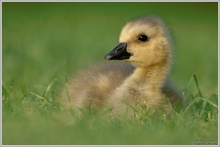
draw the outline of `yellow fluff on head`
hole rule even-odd
[[[105,56],[105,60],[121,60],[116,63],[104,63],[96,65],[93,65],[88,69],[81,71],[72,78],[68,84],[67,90],[69,94],[67,98],[66,89],[63,95],[63,103],[65,107],[71,106],[74,109],[82,108],[90,106],[96,113],[107,107],[112,108],[112,115],[123,115],[126,111],[132,114],[132,109],[128,110],[128,105],[137,107],[144,105],[153,111],[162,110],[164,113],[169,114],[169,106],[168,102],[170,102],[173,108],[184,107],[185,103],[180,94],[168,81],[167,78],[170,68],[172,53],[172,39],[168,30],[163,21],[158,17],[151,17],[142,17],[128,22],[122,29],[119,39],[119,44]],[[124,61],[126,62],[119,62]]]

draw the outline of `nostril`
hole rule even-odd
[[[125,50],[127,46],[127,44],[125,43],[120,43],[117,47],[116,46],[115,53],[119,54],[123,52],[123,50]]]
[[[116,51],[116,53],[120,53],[122,50],[122,48],[118,48]]]

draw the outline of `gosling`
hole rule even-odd
[[[181,109],[185,107],[185,102],[179,91],[172,86],[167,79],[171,65],[173,48],[172,45],[172,39],[167,27],[161,19],[157,17],[148,16],[138,18],[127,23],[123,28],[121,32],[118,45],[104,57],[107,60],[120,60],[125,62],[106,63],[94,65],[87,69],[79,72],[73,77],[67,85],[67,88],[63,95],[63,102],[64,106],[73,108],[74,110],[86,108],[90,108],[94,110],[94,112],[99,112],[106,108],[111,108],[112,110],[111,114],[116,115],[122,115],[126,113],[133,114],[131,107],[140,110],[140,106],[144,106],[152,110],[152,112],[159,110],[166,114],[170,114],[170,105],[175,109]]]

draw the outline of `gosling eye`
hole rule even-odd
[[[147,41],[148,40],[148,36],[144,35],[140,35],[138,38],[138,40],[139,40],[143,42]]]

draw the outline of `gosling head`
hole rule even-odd
[[[166,27],[162,21],[159,18],[155,17],[142,17],[137,19],[136,19],[127,23],[123,28],[121,32],[119,40],[119,44],[111,51],[105,56],[106,61],[107,60],[123,60],[129,62],[135,66],[140,67],[147,67],[153,65],[167,63],[170,61],[171,55],[171,48],[169,32],[168,32]]]

